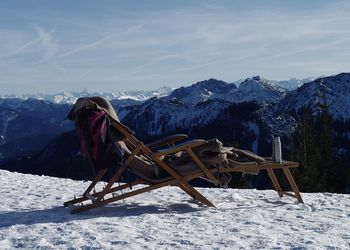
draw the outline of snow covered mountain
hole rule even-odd
[[[292,78],[288,80],[274,81],[275,83],[276,84],[283,88],[287,89],[288,90],[292,90],[297,89],[297,88],[302,86],[305,83],[310,82],[316,79],[313,77],[309,77],[302,79]]]
[[[188,87],[181,87],[175,90],[171,97],[183,100],[183,101],[188,102],[197,103],[204,100],[217,98],[225,100],[239,102],[244,101],[244,97],[247,92],[246,87],[241,89],[236,87],[244,83],[250,82],[250,89],[254,81],[256,85],[254,89],[257,93],[259,90],[269,90],[276,93],[278,97],[282,93],[284,95],[285,90],[293,90],[300,86],[304,83],[313,80],[313,78],[297,79],[292,77],[290,80],[276,81],[267,80],[257,76],[255,77],[238,80],[233,83],[229,83],[211,78],[207,80],[199,82]],[[55,94],[29,94],[17,95],[13,94],[7,95],[0,95],[0,98],[5,99],[23,99],[21,100],[31,99],[42,100],[59,104],[73,104],[78,98],[83,97],[96,95],[103,96],[109,100],[124,100],[123,104],[131,105],[135,103],[132,101],[143,101],[155,97],[163,97],[171,94],[174,89],[167,87],[162,87],[156,90],[152,90],[148,91],[144,90],[137,90],[110,92],[91,92],[86,89],[80,92],[70,92],[68,91]],[[239,92],[233,96],[229,97],[227,95],[232,95],[234,91]],[[256,97],[253,96],[249,96],[248,100]]]
[[[164,98],[155,98],[148,101],[127,113],[119,112],[121,119],[131,125],[135,130],[152,135],[158,135],[169,132],[178,128],[189,128],[204,125],[216,118],[219,112],[229,105],[229,103],[225,101],[219,100],[203,102],[198,104],[184,103],[177,100],[171,100]]]
[[[251,104],[236,104],[243,109],[246,108],[245,112],[239,111],[234,114],[225,115],[230,112],[230,107],[236,107],[236,105],[227,101],[216,99],[206,101],[195,104],[185,103],[175,100],[169,100],[165,98],[154,98],[137,107],[133,107],[126,112],[122,110],[119,111],[120,119],[129,126],[140,135],[145,136],[157,136],[177,131],[186,131],[187,135],[214,122],[220,121],[225,122],[222,117],[226,117],[226,124],[230,124],[231,120],[236,119],[236,127],[242,119],[249,121],[245,117],[250,117],[258,107],[250,108]],[[206,134],[210,134],[208,130]],[[231,136],[225,136],[228,138]]]
[[[196,104],[204,101],[216,99],[236,103],[250,101],[255,101],[260,103],[269,102],[276,103],[286,94],[287,90],[258,76],[248,78],[241,82],[238,87],[233,83],[227,83],[223,81],[214,79],[212,78],[208,80],[199,82],[190,86],[176,89],[169,95],[165,98],[172,100],[177,100],[185,103]]]
[[[213,79],[202,81],[187,87],[183,87],[176,89],[168,96],[157,98],[153,98],[136,106],[128,107],[119,107],[115,106],[121,119],[137,132],[145,136],[155,136],[181,130],[185,131],[190,134],[194,131],[220,120],[225,123],[220,117],[226,117],[226,123],[229,125],[234,118],[238,121],[233,127],[246,131],[240,122],[256,111],[244,110],[244,104],[241,106],[242,110],[234,115],[225,115],[228,111],[229,107],[235,104],[250,102],[255,102],[262,106],[279,102],[288,91],[259,77],[253,77],[243,81],[237,89],[235,84]],[[246,123],[256,124],[253,126],[258,128],[257,121],[260,119],[255,117],[253,120],[245,120]]]
[[[190,86],[177,88],[171,94],[166,97],[166,99],[173,100],[181,101],[181,102],[194,104],[211,99],[225,99],[225,95],[226,95],[231,91],[237,89],[236,85],[232,83],[232,84],[227,83],[223,81],[211,78],[207,80],[198,82]]]
[[[0,99],[0,161],[10,157],[19,157],[26,153],[38,150],[45,146],[52,139],[59,134],[69,130],[73,129],[73,124],[66,119],[66,113],[70,110],[71,106],[67,104],[56,104],[41,100],[29,99],[24,100],[13,98],[8,98],[6,99]]]
[[[337,75],[320,78],[310,82],[306,83],[297,89],[288,93],[285,98],[281,101],[280,105],[281,109],[285,112],[297,111],[301,109],[305,106],[310,107],[314,114],[317,114],[320,110],[320,104],[329,104],[329,111],[332,116],[337,119],[350,119],[350,73],[342,73]]]
[[[159,97],[164,96],[169,94],[174,89],[167,87],[163,87],[156,90],[147,91],[143,90],[134,90],[122,92],[115,92],[111,93],[101,92],[103,93],[97,92],[89,92],[88,90],[84,90],[81,92],[63,92],[56,94],[35,94],[13,95],[0,95],[0,98],[25,99],[23,100],[30,99],[42,100],[58,104],[73,104],[77,99],[81,97],[94,96],[103,96],[109,100],[116,100],[114,99],[123,100],[130,100],[143,101],[153,97]]]
[[[274,249],[349,249],[350,216],[348,206],[350,196],[342,194],[320,193],[302,193],[305,204],[297,204],[289,197],[279,198],[275,191],[270,190],[202,188],[198,189],[215,204],[216,208],[205,207],[192,200],[177,187],[167,187],[137,196],[80,214],[71,215],[68,209],[63,207],[62,203],[80,192],[90,183],[66,179],[15,173],[0,170],[0,181],[2,185],[0,192],[0,249],[7,249],[42,249],[83,249],[87,248],[120,249]]]
[[[269,102],[270,103],[276,103],[280,101],[284,96],[287,92],[287,90],[267,80],[260,77],[260,76],[256,76],[251,78],[248,78],[239,85],[238,89],[234,92],[232,98],[231,96],[231,101],[236,102],[251,101],[255,101],[259,103]]]

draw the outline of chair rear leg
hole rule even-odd
[[[283,197],[283,190],[282,190],[278,181],[275,174],[274,173],[273,169],[269,168],[267,168],[267,171],[270,178],[274,187],[277,192],[279,196],[279,197]]]
[[[125,170],[125,165],[121,166],[120,166],[116,173],[115,173],[109,181],[105,188],[101,191],[99,195],[97,196],[96,201],[98,201],[102,200],[105,195],[105,194],[109,193],[109,191],[113,185],[121,176]]]
[[[211,207],[215,207],[216,206],[212,203],[204,196],[198,191],[189,184],[187,183],[180,183],[179,186],[181,189],[193,198],[201,202],[206,205]]]
[[[286,176],[293,191],[299,203],[304,203],[297,186],[293,177],[289,169],[290,168],[283,168],[283,170]]]
[[[66,208],[69,204],[74,204],[80,202],[82,200],[87,200],[86,195],[90,193],[90,192],[95,186],[102,178],[104,175],[108,170],[109,169],[103,169],[99,171],[91,183],[88,187],[84,192],[81,198],[76,198],[72,200],[63,203]]]
[[[164,162],[159,158],[157,157],[152,157],[152,159],[156,162],[166,171],[177,180],[179,186],[188,194],[192,197],[194,196],[197,199],[208,206],[215,207],[213,204],[200,193],[189,184],[187,180],[182,176],[181,176],[175,171],[171,168]]]
[[[104,175],[108,170],[109,169],[104,169],[100,170],[92,182],[89,186],[85,191],[83,194],[84,197],[85,195],[90,193],[90,192],[95,186],[102,178]]]

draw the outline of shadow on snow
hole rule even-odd
[[[43,209],[33,210],[14,211],[8,212],[0,213],[0,228],[13,226],[16,225],[31,225],[45,223],[62,223],[79,220],[85,220],[100,217],[100,218],[107,217],[122,217],[139,216],[145,214],[179,214],[195,212],[200,210],[200,208],[195,208],[187,204],[175,204],[167,206],[167,207],[155,205],[142,205],[134,203],[136,204],[111,205],[98,208],[78,214],[70,214],[69,209],[62,206]]]

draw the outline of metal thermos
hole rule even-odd
[[[272,149],[272,161],[276,163],[282,164],[282,153],[280,137],[277,136],[273,138]]]

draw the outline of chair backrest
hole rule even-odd
[[[119,133],[115,133],[111,126],[111,122],[115,121],[119,122],[119,119],[113,108],[107,100],[101,97],[92,97],[90,98],[79,98],[69,113],[67,118],[74,120],[76,129],[79,135],[81,152],[85,159],[97,170],[109,168],[115,166],[120,166],[123,162],[124,152],[116,142],[115,138],[120,138],[123,136]]]
[[[77,111],[75,115],[75,124],[78,134],[80,142],[80,148],[82,155],[97,171],[103,169],[120,166],[123,162],[124,152],[116,142],[111,138],[108,117],[104,111],[92,108],[84,108]]]

